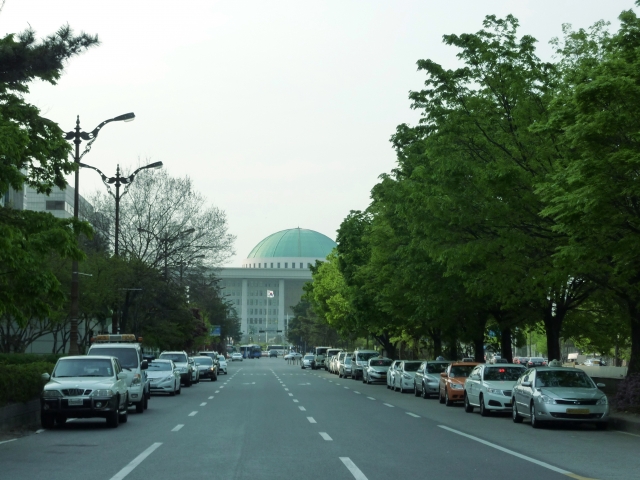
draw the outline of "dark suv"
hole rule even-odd
[[[271,350],[268,352],[268,356],[269,358],[273,357],[277,357],[278,355],[278,351],[276,350]]]

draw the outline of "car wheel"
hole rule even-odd
[[[420,395],[420,393],[417,388],[417,385],[414,381],[414,395],[417,397],[421,396]]]
[[[191,387],[192,385],[192,381],[190,375],[188,379],[186,383],[185,381],[185,387]]]
[[[443,396],[441,391],[439,391],[439,402],[440,404],[444,404],[445,402],[444,396]]]
[[[126,402],[123,411],[119,412],[118,416],[119,418],[119,423],[127,423],[128,419],[128,402]]]
[[[431,394],[427,393],[427,391],[426,387],[423,383],[422,386],[422,390],[421,395],[423,399],[429,399]]]
[[[542,427],[542,422],[536,419],[535,405],[534,405],[533,401],[530,406],[530,415],[531,425],[532,427],[537,429]]]
[[[137,413],[139,414],[144,413],[144,397],[143,399],[139,402],[138,402],[135,404],[136,412]],[[143,398],[144,396],[143,394]]]
[[[448,406],[448,407],[453,405],[453,401],[450,400],[448,394],[448,389],[445,389],[445,405]]]
[[[67,417],[59,415],[55,417],[55,424],[60,426],[65,424],[67,420]]]
[[[490,411],[486,408],[483,397],[481,394],[479,398],[480,411],[480,415],[484,417],[486,417],[490,415]]]
[[[215,381],[213,382],[217,381],[217,373],[215,373],[212,379],[212,381]]]
[[[518,412],[517,407],[515,402],[515,398],[512,398],[512,419],[514,423],[522,423],[523,419],[523,418]]]
[[[108,413],[108,415],[106,419],[107,426],[110,428],[117,428],[119,425],[119,418],[120,418],[118,410],[117,409],[113,411]]]
[[[46,429],[50,429],[54,428],[55,424],[55,418],[53,415],[41,412],[41,424],[42,428]]]
[[[170,392],[169,393],[170,396],[174,396],[178,393],[179,393],[178,391],[174,390]]]
[[[469,402],[467,395],[465,391],[464,398],[464,408],[465,412],[470,413],[472,413],[474,409],[474,408]]]
[[[143,407],[145,410],[148,409],[148,401],[150,397],[150,390],[147,396],[146,394],[144,397],[143,403]]]
[[[176,393],[178,395],[182,394],[181,393],[181,386],[182,385],[178,384],[178,387]]]
[[[367,377],[367,382],[365,382],[369,385],[371,385],[371,382],[370,377]]]

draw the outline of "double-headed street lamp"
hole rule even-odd
[[[82,157],[89,152],[93,143],[97,137],[100,131],[106,124],[117,121],[123,121],[127,122],[135,119],[135,114],[131,112],[106,120],[101,123],[92,131],[88,133],[80,130],[80,123],[79,116],[77,116],[76,127],[65,135],[65,140],[73,140],[75,146],[74,163],[79,164]],[[70,334],[69,338],[70,344],[69,355],[78,355],[78,319],[79,301],[78,262],[74,259],[72,263],[71,299],[70,320]],[[74,195],[74,219],[78,220],[79,200],[79,165],[75,172]],[[83,140],[88,142],[82,154],[80,154],[80,145]]]
[[[79,166],[95,170],[101,177],[109,192],[114,198],[116,203],[115,218],[115,239],[114,252],[117,257],[119,254],[119,210],[120,200],[127,192],[129,187],[139,172],[146,169],[157,169],[163,166],[163,162],[156,162],[136,169],[131,175],[125,177],[121,176],[119,165],[117,165],[116,177],[108,177],[101,171],[95,167],[81,163],[79,163]],[[112,191],[110,185],[115,184],[115,195]],[[123,184],[125,188],[120,195],[120,188]]]

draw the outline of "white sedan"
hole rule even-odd
[[[406,360],[401,362],[400,366],[395,371],[393,389],[398,391],[401,393],[414,390],[414,380],[416,372],[424,361],[420,360],[416,360],[410,361]]]
[[[237,352],[236,352],[232,354],[231,358],[232,362],[235,361],[243,361],[243,357],[241,353]]]
[[[464,388],[464,399],[465,411],[469,413],[473,412],[474,408],[478,407],[482,416],[488,416],[491,410],[502,411],[511,411],[512,407],[511,400],[513,387],[520,376],[525,370],[524,366],[516,364],[480,364],[475,367],[465,381]]]
[[[302,358],[302,354],[301,354],[297,352],[290,352],[290,353],[284,356],[285,361],[286,360],[291,359],[298,359]]]
[[[228,374],[227,367],[227,362],[224,356],[223,355],[219,355],[218,357],[219,365],[219,371],[224,373],[226,375]]]

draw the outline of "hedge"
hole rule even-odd
[[[60,357],[65,356],[60,354],[48,354],[42,355],[38,354],[16,353],[0,353],[0,365],[21,365],[25,364],[46,362],[55,364]]]
[[[41,377],[42,373],[51,373],[55,364],[46,362],[40,362],[21,365],[0,365],[0,407],[9,403],[26,402],[39,397],[42,391],[44,383]]]

